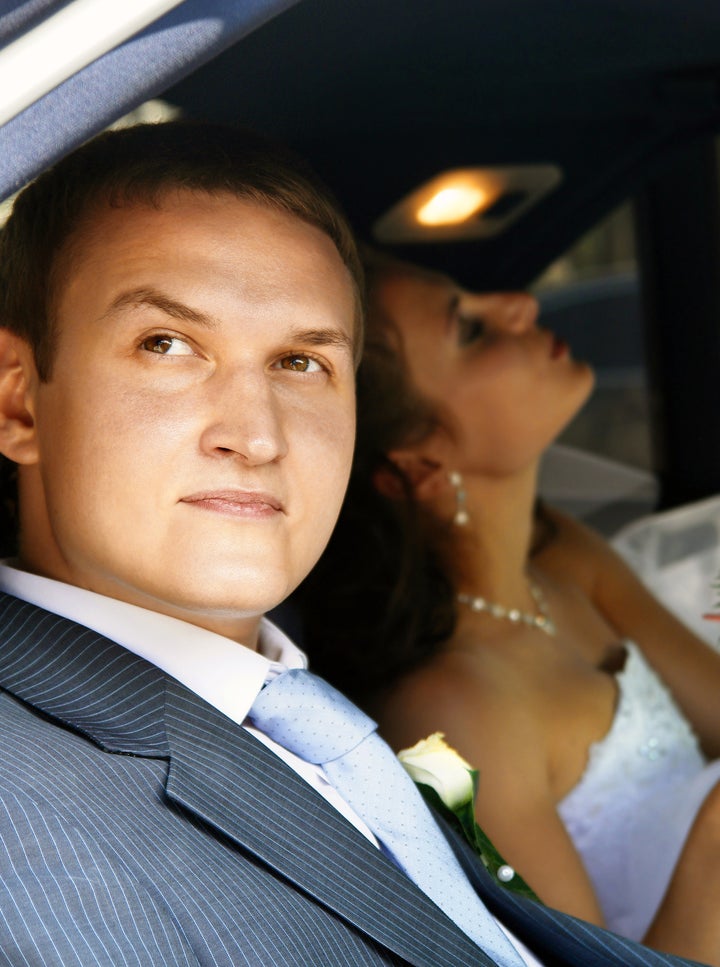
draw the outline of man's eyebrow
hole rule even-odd
[[[138,288],[121,293],[113,300],[104,316],[109,315],[118,310],[140,306],[148,306],[159,310],[169,316],[183,321],[190,322],[209,328],[217,328],[217,323],[212,317],[170,297],[160,291],[149,288]]]
[[[149,288],[138,288],[120,294],[113,300],[104,316],[109,315],[118,310],[140,306],[148,306],[155,308],[172,317],[212,329],[218,328],[218,323],[214,318],[168,296],[160,291]],[[353,354],[354,349],[353,337],[339,328],[328,327],[293,328],[282,338],[287,342],[320,347],[325,346],[337,346]]]
[[[287,342],[320,347],[325,346],[337,346],[348,351],[351,355],[354,350],[354,342],[353,337],[340,329],[332,328],[310,328],[306,329],[298,328],[290,331],[285,338]]]

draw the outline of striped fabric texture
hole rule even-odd
[[[405,876],[278,758],[242,729],[158,669],[95,632],[0,593],[0,965],[42,967],[165,967],[169,965],[333,965],[413,964],[419,967],[459,967],[479,963],[478,950]],[[481,866],[449,832],[453,847],[486,904],[552,967],[637,967],[682,964],[506,893],[492,883]]]

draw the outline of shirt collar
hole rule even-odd
[[[232,640],[183,621],[71,585],[24,571],[7,561],[0,564],[0,589],[18,598],[92,629],[163,670],[237,723],[242,723],[263,684],[287,668],[307,668],[307,658],[280,629],[263,617],[256,652]]]

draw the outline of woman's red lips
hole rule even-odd
[[[553,358],[558,358],[568,354],[569,350],[568,344],[562,339],[553,333],[550,355]]]

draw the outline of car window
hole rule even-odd
[[[542,305],[541,322],[567,340],[575,356],[589,360],[595,367],[597,379],[595,391],[589,402],[562,435],[560,442],[643,469],[651,469],[650,420],[637,257],[632,202],[627,202],[617,208],[550,265],[534,283],[532,288]]]

